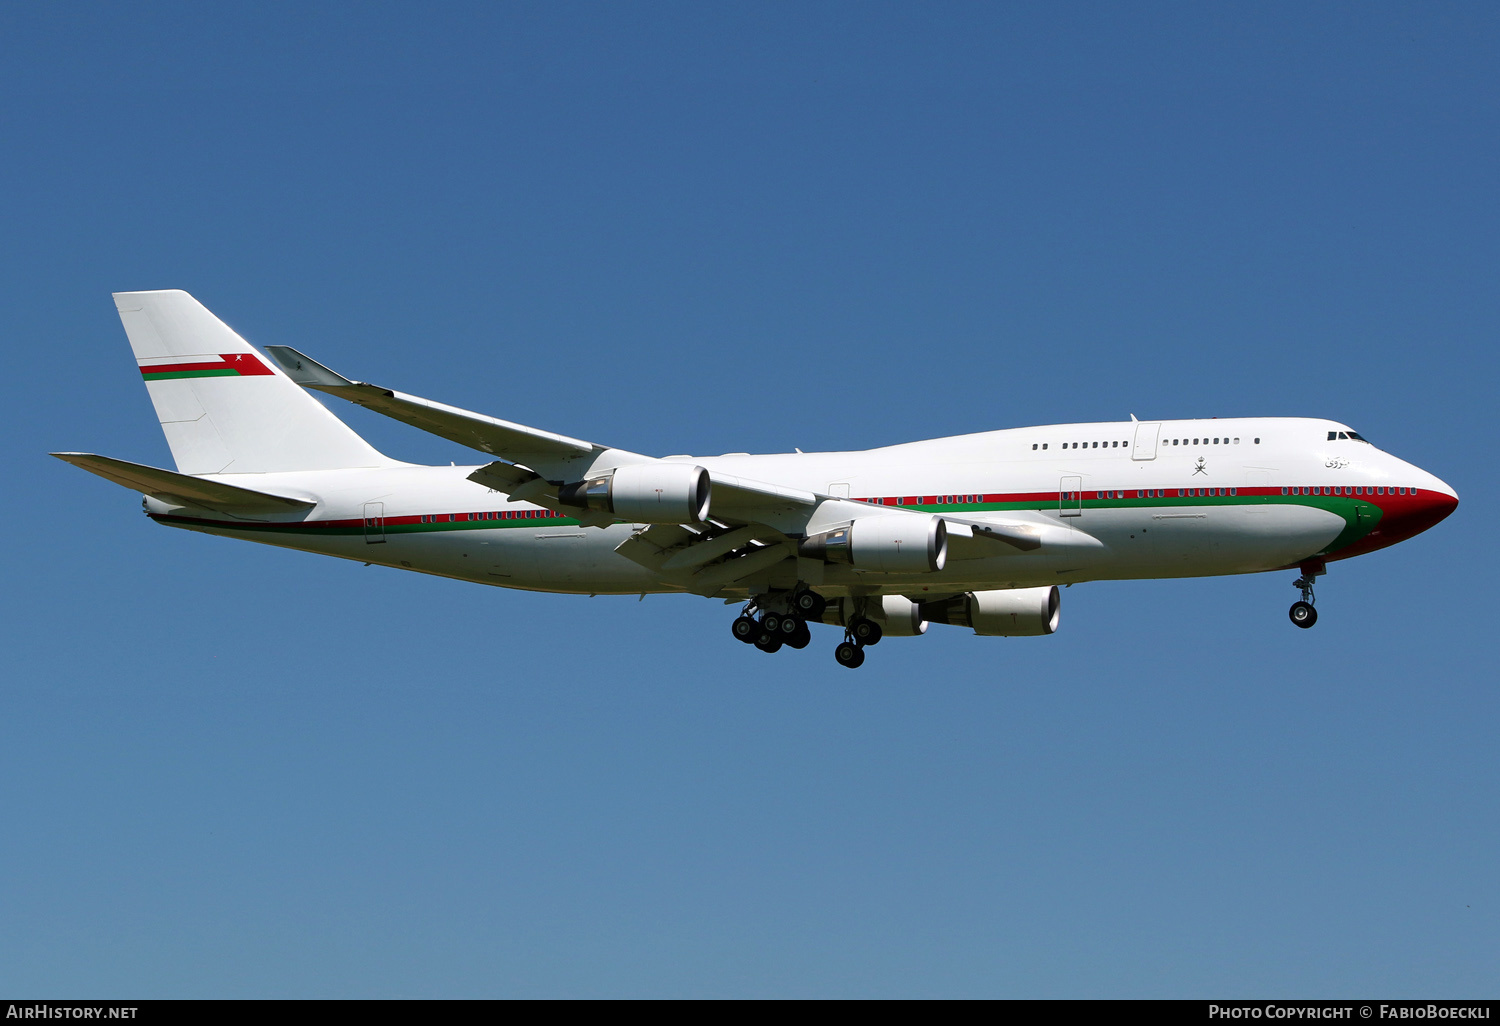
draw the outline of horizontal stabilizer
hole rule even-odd
[[[190,505],[216,511],[240,513],[287,513],[316,506],[316,500],[267,493],[94,454],[76,453],[51,453],[57,458],[127,488],[178,505]]]
[[[458,443],[524,465],[545,474],[556,473],[556,467],[605,451],[589,442],[521,425],[394,391],[368,383],[351,381],[288,346],[265,346],[267,352],[293,381],[306,388],[334,395],[420,429]]]

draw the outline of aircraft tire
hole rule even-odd
[[[732,633],[736,639],[747,644],[754,644],[761,631],[760,625],[753,618],[746,616],[740,616],[732,623]]]
[[[793,600],[793,606],[799,615],[810,620],[820,620],[826,608],[828,602],[815,592],[807,590],[797,593]]]
[[[754,643],[757,648],[764,652],[773,653],[779,650],[782,646],[783,642],[779,637],[763,633],[757,637]]]
[[[795,649],[803,649],[811,642],[811,632],[805,621],[797,620],[795,632],[786,640],[786,644]]]
[[[856,617],[849,622],[849,630],[856,642],[861,646],[872,646],[878,643],[883,636],[883,631],[879,624],[872,620],[864,617]]]
[[[1294,625],[1304,629],[1311,628],[1317,622],[1317,612],[1311,604],[1303,601],[1299,601],[1290,606],[1289,617]]]
[[[857,668],[862,665],[865,659],[863,648],[851,642],[846,641],[837,646],[835,652],[836,661],[848,668]]]
[[[773,636],[779,635],[782,631],[782,616],[775,613],[767,612],[761,617],[760,627],[767,633]]]

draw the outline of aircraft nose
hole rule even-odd
[[[1457,508],[1459,501],[1456,491],[1450,485],[1434,476],[1431,480],[1431,487],[1420,492],[1423,510],[1435,518],[1430,522],[1435,524],[1449,515]]]
[[[1433,479],[1432,484],[1436,486],[1415,490],[1417,494],[1398,499],[1388,507],[1380,525],[1379,532],[1385,545],[1410,538],[1429,529],[1450,515],[1457,508],[1459,501],[1455,491],[1440,481]]]
[[[1458,506],[1459,500],[1456,494],[1452,489],[1445,486],[1446,491],[1435,491],[1429,500],[1428,504],[1434,516],[1433,523],[1437,523],[1451,514]]]

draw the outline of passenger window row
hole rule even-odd
[[[440,514],[424,515],[419,518],[421,523],[466,522],[494,520],[508,520],[558,518],[563,515],[547,509],[532,509],[530,510],[496,511],[449,514]]]
[[[1341,495],[1345,496],[1366,495],[1416,495],[1417,488],[1391,487],[1335,486],[1321,486],[1301,487],[1295,486],[1281,488],[1281,494],[1304,495]]]
[[[1060,448],[1064,450],[1070,449],[1096,449],[1103,448],[1107,449],[1124,447],[1128,447],[1128,442],[1115,440],[1116,441],[1104,441],[1063,443]],[[1048,450],[1048,443],[1040,443],[1040,450]],[[1038,450],[1038,443],[1033,443],[1032,450]]]
[[[1240,438],[1228,436],[1206,436],[1189,438],[1170,438],[1161,440],[1161,446],[1184,446],[1240,444]],[[1116,440],[1103,442],[1081,442],[1063,443],[1060,448],[1064,450],[1083,448],[1088,450],[1101,448],[1112,449],[1129,447],[1129,442]],[[1049,443],[1033,443],[1032,450],[1048,450]],[[1261,439],[1257,437],[1253,439],[1253,444],[1260,444]]]

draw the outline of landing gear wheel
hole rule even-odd
[[[864,617],[855,617],[849,622],[848,629],[854,640],[861,646],[873,646],[880,641],[883,635],[883,631],[879,624],[874,621]]]
[[[761,631],[760,625],[752,618],[748,616],[740,616],[732,623],[732,633],[736,639],[748,644],[754,644]]]
[[[795,649],[803,649],[811,642],[811,631],[804,621],[799,620],[796,622],[797,630],[784,642],[789,646]]]
[[[1303,629],[1310,628],[1317,622],[1317,611],[1310,603],[1299,601],[1290,606],[1289,615],[1292,623]]]
[[[779,635],[782,631],[782,618],[779,614],[767,612],[761,618],[760,626],[765,632],[773,636]]]
[[[756,639],[754,643],[757,648],[764,652],[773,653],[779,650],[782,646],[783,642],[779,636],[762,633]]]
[[[865,659],[863,648],[851,642],[846,641],[837,646],[835,652],[836,661],[848,668],[857,668],[862,665]]]
[[[802,617],[809,620],[820,620],[827,606],[826,600],[815,592],[804,590],[796,594],[792,601],[793,608]]]
[[[789,615],[782,615],[780,623],[780,633],[784,640],[794,637],[798,633],[799,627],[805,630],[805,626],[799,617]]]

